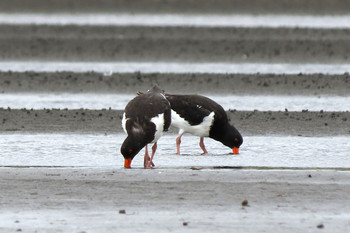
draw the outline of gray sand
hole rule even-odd
[[[135,61],[209,62],[268,62],[282,63],[287,62],[302,63],[306,62],[313,63],[348,63],[350,59],[350,29],[332,29],[328,30],[320,29],[249,28],[217,28],[147,27],[73,26],[12,26],[2,25],[0,31],[4,31],[0,35],[0,59],[5,60],[87,61]]]
[[[313,74],[280,75],[276,74],[200,74],[196,73],[192,74],[154,73],[150,74],[138,73],[117,73],[107,76],[100,73],[90,72],[83,73],[65,72],[0,72],[0,93],[7,93],[36,92],[43,92],[94,93],[130,93],[135,94],[139,91],[147,91],[152,85],[157,84],[169,93],[175,93],[190,94],[194,93],[201,94],[216,94],[227,95],[231,94],[240,95],[279,95],[348,95],[350,88],[350,77],[348,73],[341,75]]]
[[[0,109],[0,133],[23,132],[43,132],[50,133],[54,132],[69,133],[119,133],[123,132],[121,126],[121,119],[123,112],[119,110],[89,110],[83,109],[73,110],[55,109],[37,110],[21,109],[23,110]],[[236,111],[232,110],[227,112],[232,124],[236,126],[243,135],[282,135],[305,136],[325,136],[350,135],[350,112],[311,112],[307,111],[295,112],[249,111]],[[177,129],[172,129],[169,133],[177,133]]]
[[[202,14],[219,13],[224,14],[239,13],[266,14],[266,13],[283,14],[349,14],[350,2],[346,0],[291,0],[234,0],[201,0],[200,4],[195,0],[182,0],[160,1],[138,0],[128,1],[130,0],[77,0],[73,1],[69,0],[2,0],[0,3],[0,11],[11,12],[77,12],[109,12],[152,13],[198,13]]]
[[[350,188],[350,172],[315,170],[294,171],[284,170],[265,171],[261,170],[183,170],[163,169],[143,170],[68,168],[1,168],[0,173],[1,222],[0,227],[1,232],[21,231],[26,232],[180,232],[188,231],[193,232],[316,232],[324,230],[326,232],[347,232],[350,228],[348,203]],[[244,200],[248,201],[247,206],[241,206]]]

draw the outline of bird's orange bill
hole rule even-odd
[[[233,153],[234,154],[239,154],[239,148],[237,147],[235,147],[232,149]]]
[[[131,165],[132,159],[125,159],[124,166],[124,168],[131,168]]]

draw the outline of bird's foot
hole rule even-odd
[[[144,168],[146,169],[153,168],[155,166],[153,162],[151,160],[149,156],[145,156],[144,159]]]
[[[155,165],[154,164],[154,163],[150,161],[143,167],[146,169],[153,169]]]

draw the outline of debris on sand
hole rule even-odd
[[[123,208],[122,210],[119,210],[119,214],[126,214],[126,212]]]
[[[245,201],[242,201],[241,205],[243,206],[241,207],[249,207],[248,201],[247,200],[243,200]]]

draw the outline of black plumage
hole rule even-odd
[[[163,131],[167,131],[171,123],[171,110],[169,101],[165,97],[162,90],[157,86],[155,86],[144,94],[137,96],[129,102],[125,108],[122,123],[123,129],[128,135],[121,147],[121,152],[125,159],[124,167],[129,168],[132,160],[141,149],[145,146],[145,153],[144,164],[145,168],[149,168],[154,165],[152,161],[157,147],[157,141],[162,134]],[[151,158],[148,154],[147,144],[154,142]]]
[[[232,149],[234,154],[239,153],[239,148],[243,142],[243,138],[239,132],[234,126],[230,124],[225,110],[216,102],[204,96],[198,95],[176,95],[166,94],[166,97],[169,101],[173,110],[172,125],[180,129],[178,138],[177,139],[177,153],[180,154],[180,144],[182,135],[187,132],[196,135],[200,137],[200,146],[205,154],[207,152],[203,140],[204,137],[209,137],[221,142],[225,145]]]

